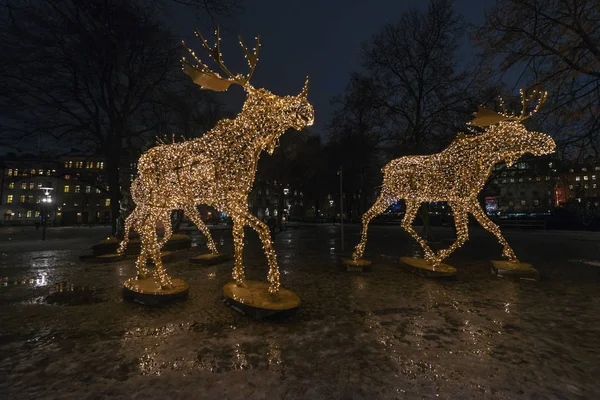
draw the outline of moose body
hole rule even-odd
[[[259,157],[263,151],[273,152],[281,135],[289,129],[300,130],[306,126],[312,125],[314,117],[313,109],[307,99],[308,87],[308,77],[301,93],[296,96],[277,96],[265,89],[255,89],[248,82],[257,60],[257,52],[250,54],[241,42],[252,70],[246,78],[231,74],[220,60],[219,39],[213,49],[198,35],[213,58],[230,77],[226,79],[211,71],[196,58],[197,66],[184,62],[184,71],[198,84],[204,88],[216,90],[223,90],[233,83],[243,86],[247,95],[242,111],[235,119],[223,119],[212,129],[200,138],[178,143],[158,145],[143,154],[138,161],[138,176],[132,184],[132,198],[137,207],[126,220],[125,237],[118,251],[123,252],[126,248],[130,228],[139,231],[142,238],[142,248],[137,262],[139,278],[147,275],[146,260],[150,255],[156,265],[155,278],[161,287],[169,288],[170,280],[164,271],[160,259],[160,250],[172,234],[170,219],[171,211],[181,208],[207,238],[208,246],[212,253],[217,253],[217,249],[208,229],[199,216],[196,206],[201,204],[211,206],[231,216],[234,223],[233,229],[235,253],[235,264],[233,276],[238,285],[244,285],[244,275],[242,255],[244,239],[244,226],[250,226],[257,232],[262,242],[269,265],[269,292],[276,293],[279,288],[279,273],[268,227],[249,212],[247,203],[249,193],[254,182]],[[165,234],[159,243],[155,229],[159,221],[165,226]]]
[[[405,215],[401,224],[424,249],[426,259],[435,267],[468,239],[468,215],[472,214],[484,228],[494,234],[503,247],[503,255],[511,261],[517,261],[516,255],[502,235],[498,226],[489,219],[479,204],[477,197],[488,179],[495,164],[505,160],[509,165],[525,153],[540,155],[553,152],[555,147],[553,139],[541,133],[527,131],[520,121],[526,118],[525,112],[527,101],[523,95],[523,111],[521,116],[501,114],[491,119],[492,124],[481,135],[460,135],[442,152],[425,156],[406,156],[390,161],[382,170],[384,177],[380,195],[374,204],[362,217],[361,241],[357,245],[352,256],[356,260],[362,258],[366,246],[368,223],[376,216],[384,212],[392,202],[404,199],[406,204]],[[446,201],[453,210],[457,232],[457,239],[450,247],[435,253],[419,235],[412,229],[412,223],[422,202]],[[485,125],[477,125],[481,122],[476,119],[472,124],[485,127],[490,121],[490,110],[484,110],[486,117]],[[543,93],[535,112],[546,97]]]

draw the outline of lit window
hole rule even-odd
[[[586,181],[588,180],[588,176],[586,175],[582,178]]]
[[[96,192],[97,194],[101,193],[101,190],[98,188],[96,188]]]
[[[585,189],[588,189],[589,187],[590,186],[586,183],[584,186]]]
[[[65,185],[64,188],[63,192],[65,193],[69,193],[70,189],[69,185]]]
[[[50,176],[51,174],[51,170],[47,170],[46,173],[47,176]]]
[[[105,188],[108,193],[109,190],[109,185],[106,185]]]
[[[9,182],[8,187],[10,189],[14,189],[14,185],[15,186],[14,182]]]
[[[521,200],[521,206],[526,206],[526,200]]]
[[[550,180],[550,176],[546,176],[546,181]]]
[[[510,178],[510,182],[513,183],[515,182],[514,178]]]
[[[68,174],[64,175],[64,179],[67,180],[71,179],[70,178],[70,176],[71,175]]]
[[[25,203],[25,195],[20,195],[19,201],[21,202],[19,203]]]
[[[74,203],[74,207],[77,207],[79,204],[78,203]]]
[[[574,169],[571,168],[570,170],[569,168],[569,172],[572,172],[570,173],[574,172]]]
[[[29,185],[29,189],[34,189],[34,182],[30,182]]]
[[[569,185],[569,189],[573,189],[573,185]]]
[[[8,169],[7,171],[7,175],[10,176],[14,175],[13,174],[13,170],[12,169]]]
[[[508,180],[504,179],[503,178],[502,183],[507,183],[507,181]]]
[[[597,184],[595,183],[591,186],[593,186],[593,188],[597,188]]]
[[[76,161],[76,168],[83,168],[83,163],[82,161],[78,161],[77,163]]]
[[[18,212],[18,216],[17,214],[18,218],[22,218],[22,213],[20,212]]]
[[[14,195],[10,194],[8,195],[7,196],[7,203],[10,204],[13,202],[13,196]]]
[[[35,169],[31,169],[30,172],[31,175],[35,175],[36,174],[36,170]]]
[[[536,177],[536,181],[538,182],[541,181],[541,177],[537,176],[539,177]]]
[[[523,178],[519,178],[518,182],[519,180],[519,182],[523,182]]]
[[[37,185],[37,189],[41,189],[42,187],[42,183],[38,183]]]
[[[91,193],[91,187],[92,186],[88,185],[86,187],[85,193]]]
[[[75,185],[74,189],[75,193],[80,193],[80,185]]]
[[[596,171],[600,171],[600,166],[596,166],[594,170]]]
[[[40,213],[39,211],[35,211],[35,214],[34,214],[36,218],[39,217]]]
[[[596,180],[596,175],[592,175],[591,178],[592,180]]]
[[[574,180],[579,181],[581,180],[581,177],[580,176],[576,176],[576,179]]]
[[[30,209],[28,212],[27,210],[26,216],[27,218],[31,218],[32,216],[32,212]]]
[[[585,167],[583,167],[582,170],[582,172],[587,172],[587,168]]]
[[[33,195],[29,195],[28,198],[27,202],[32,203],[33,203]]]
[[[68,168],[72,168],[72,161],[68,161]]]
[[[27,183],[21,183],[21,187],[22,191],[23,189],[27,189]]]
[[[88,162],[90,161],[86,162],[86,169],[94,168],[93,167],[93,162]]]
[[[98,162],[97,164],[97,168],[102,169],[104,168],[104,162]]]
[[[533,199],[533,203],[535,206],[539,206],[539,201],[540,200],[536,199],[534,201]]]
[[[105,206],[110,206],[110,198],[106,198],[105,201]]]
[[[14,169],[13,174],[13,176],[18,176],[18,169]]]

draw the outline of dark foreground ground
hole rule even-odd
[[[339,250],[339,226],[323,225],[290,230],[275,235],[283,286],[297,292],[303,304],[296,316],[283,320],[254,321],[222,304],[221,289],[230,278],[232,263],[209,267],[189,266],[186,258],[206,248],[198,235],[199,247],[178,253],[177,258],[167,266],[173,276],[185,278],[191,286],[190,300],[156,310],[121,301],[121,282],[134,275],[133,258],[117,264],[91,265],[79,263],[78,256],[89,251],[89,246],[109,233],[103,228],[49,228],[47,242],[40,242],[41,230],[0,229],[0,399],[90,398],[343,399],[449,398],[454,399],[600,399],[600,267],[581,260],[600,260],[600,234],[583,233],[506,231],[506,235],[520,258],[541,270],[542,282],[519,282],[491,276],[489,259],[497,259],[501,251],[492,236],[479,229],[471,229],[471,241],[448,260],[460,270],[456,281],[434,281],[402,271],[396,260],[399,256],[412,254],[412,244],[398,227],[372,226],[367,256],[375,262],[371,273],[345,273],[335,265]],[[267,269],[255,234],[247,234],[247,278],[265,280]],[[231,236],[226,230],[213,233],[226,252],[231,252]],[[347,247],[356,242],[358,226],[351,226],[346,229]],[[438,237],[450,238],[451,230],[437,230]],[[61,281],[66,292],[57,292]]]

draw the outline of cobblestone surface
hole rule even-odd
[[[366,256],[374,262],[371,273],[346,273],[338,267],[339,226],[324,225],[290,230],[274,235],[283,284],[302,298],[301,310],[290,319],[254,321],[222,304],[222,286],[230,280],[232,262],[210,267],[191,266],[186,259],[206,248],[198,235],[199,246],[179,253],[167,266],[173,276],[186,279],[192,288],[189,300],[156,310],[121,301],[121,282],[134,275],[133,257],[117,264],[81,264],[78,259],[96,241],[106,236],[105,228],[49,228],[47,241],[40,242],[41,231],[12,229],[0,230],[0,399],[70,398],[136,398],[329,399],[474,398],[515,399],[519,398],[568,399],[600,398],[600,267],[579,261],[600,259],[600,234],[508,231],[506,236],[520,258],[541,270],[541,282],[513,281],[490,275],[490,259],[498,259],[501,250],[491,235],[473,228],[470,241],[447,261],[459,270],[456,281],[437,281],[406,273],[396,261],[399,256],[410,255],[415,247],[397,226],[372,226]],[[248,279],[266,280],[266,264],[255,234],[247,236],[246,267]],[[233,246],[229,231],[214,231],[216,241],[230,254]],[[358,226],[346,227],[347,248],[358,239]],[[451,238],[451,230],[435,230],[440,239]]]

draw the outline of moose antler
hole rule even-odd
[[[193,65],[184,58],[181,59],[183,70],[197,84],[203,89],[207,89],[215,91],[224,91],[228,89],[231,84],[237,84],[241,86],[246,87],[254,72],[258,59],[258,50],[260,46],[259,36],[256,37],[256,46],[252,54],[245,45],[240,35],[238,35],[239,42],[245,54],[250,70],[246,76],[239,74],[235,75],[224,64],[220,50],[220,30],[218,26],[215,33],[216,39],[215,47],[211,47],[197,29],[194,34],[199,37],[204,47],[215,62],[228,77],[223,77],[213,71],[196,56],[194,51],[185,45],[185,42],[181,41],[183,46],[198,64]]]
[[[474,113],[475,119],[468,123],[470,125],[480,127],[484,127],[496,124],[502,121],[515,121],[520,122],[530,117],[539,110],[546,100],[547,96],[547,91],[539,91],[535,89],[532,91],[530,95],[527,95],[523,89],[520,89],[522,109],[521,114],[517,116],[515,113],[509,113],[506,108],[504,100],[499,96],[499,102],[502,109],[500,113],[482,106],[478,106],[478,111]],[[539,99],[537,104],[533,110],[527,114],[527,110],[531,102],[539,95]]]

